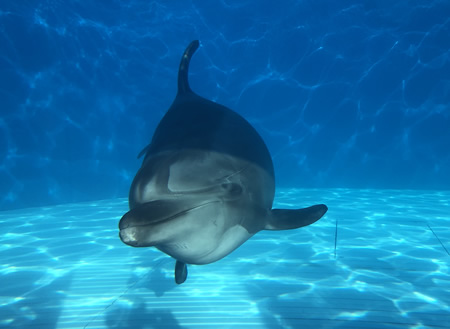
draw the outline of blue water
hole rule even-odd
[[[310,0],[302,1],[149,1],[1,0],[0,11],[0,327],[17,328],[351,328],[450,328],[450,231],[450,2],[445,0],[353,1]],[[277,189],[276,206],[296,208],[324,202],[331,210],[313,226],[290,232],[261,232],[221,262],[202,267],[191,267],[187,284],[176,286],[173,282],[173,260],[156,250],[127,248],[117,237],[117,222],[127,209],[128,188],[141,162],[136,156],[148,142],[175,95],[178,64],[184,48],[195,38],[202,42],[190,65],[190,86],[198,94],[233,109],[247,119],[263,137],[274,159]]]
[[[21,1],[3,0],[0,5],[0,208],[7,209],[126,196],[130,182],[140,164],[135,157],[149,141],[156,125],[172,102],[176,91],[176,74],[181,53],[191,40],[200,39],[202,46],[193,58],[190,77],[192,88],[199,94],[234,109],[252,123],[265,140],[274,160],[278,187],[312,187],[450,189],[450,90],[449,31],[450,3],[446,1],[282,1],[227,1],[198,3],[190,1]]]

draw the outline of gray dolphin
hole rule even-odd
[[[301,209],[272,209],[275,189],[274,170],[272,160],[265,143],[253,127],[240,115],[224,106],[200,97],[191,90],[188,81],[188,70],[191,57],[199,46],[199,41],[193,41],[185,50],[180,63],[178,75],[178,92],[173,103],[159,124],[150,143],[138,156],[145,155],[143,162],[131,185],[129,196],[129,210],[121,219],[119,225],[121,239],[125,244],[135,247],[155,247],[176,259],[175,280],[178,285],[187,279],[187,264],[208,264],[221,259],[229,254],[260,230],[285,230],[298,228],[314,223],[326,213],[327,207],[321,204]]]

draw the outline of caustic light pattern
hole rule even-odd
[[[0,239],[0,328],[186,328],[267,328],[395,328],[402,329],[449,328],[450,324],[450,193],[382,190],[321,189],[286,190],[279,191],[275,203],[276,207],[298,207],[315,201],[326,202],[331,210],[317,223],[299,230],[276,232],[260,232],[239,249],[221,261],[205,266],[190,266],[190,278],[183,286],[176,285],[173,278],[174,260],[153,248],[136,249],[125,246],[118,238],[117,222],[127,207],[127,199],[120,199],[0,212],[0,225],[2,232]]]

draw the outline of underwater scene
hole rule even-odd
[[[308,328],[396,328],[401,329],[450,328],[450,2],[445,0],[387,1],[344,0],[152,1],[2,0],[0,10],[0,328],[70,329],[237,328],[285,329]]]

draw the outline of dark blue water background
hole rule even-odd
[[[192,89],[201,95],[232,108],[250,121],[264,138],[273,157],[278,187],[338,187],[414,189],[450,189],[450,1],[334,1],[330,0],[284,1],[113,1],[31,1],[3,0],[0,4],[0,208],[4,209],[127,196],[129,185],[141,162],[135,157],[149,141],[156,126],[171,103],[176,92],[176,77],[179,60],[186,45],[193,39],[200,39],[202,45],[193,58],[190,78]]]

